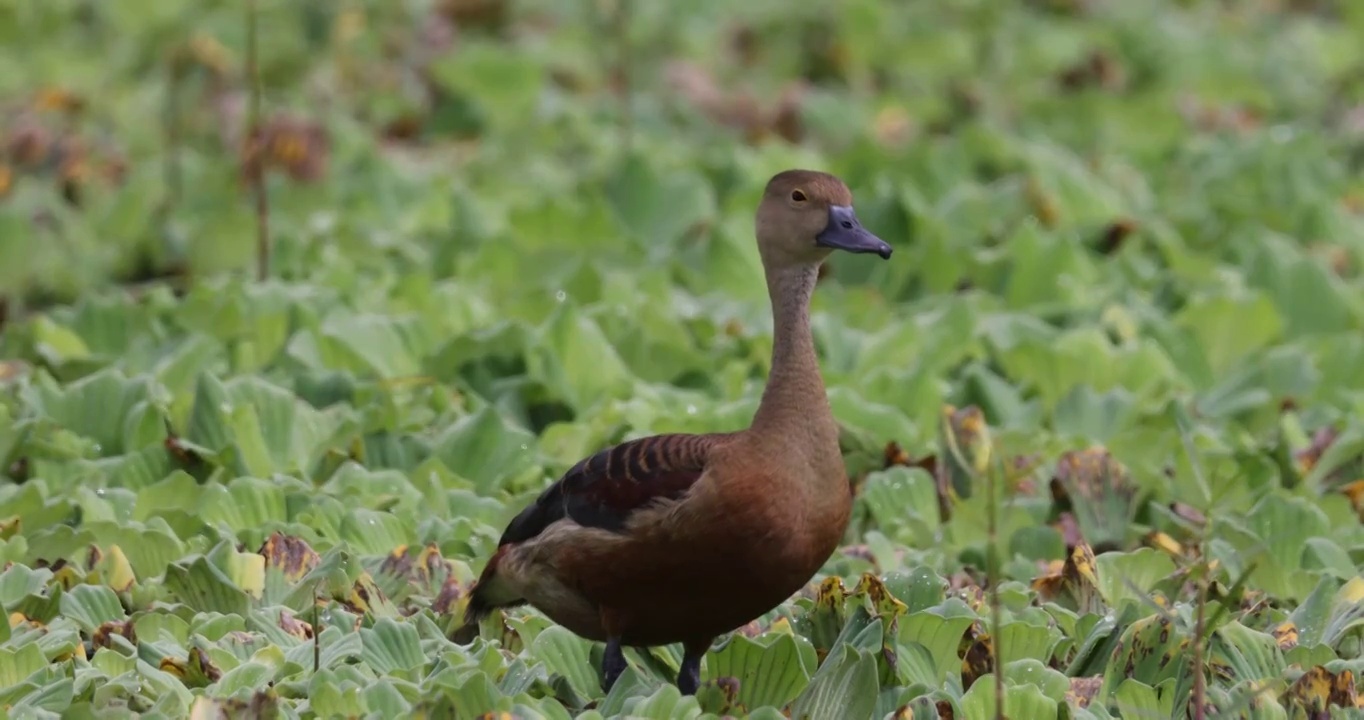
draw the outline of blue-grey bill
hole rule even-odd
[[[891,246],[861,226],[851,206],[830,206],[828,224],[824,230],[816,236],[816,245],[856,253],[874,253],[887,260],[893,252]]]

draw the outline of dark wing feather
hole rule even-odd
[[[609,447],[577,463],[510,522],[498,545],[525,541],[536,536],[551,524],[566,517],[585,527],[594,527],[618,532],[622,530],[631,514],[657,499],[675,499],[685,493],[704,471],[710,450],[728,434],[664,434],[632,440]]]

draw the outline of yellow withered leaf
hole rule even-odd
[[[1337,593],[1337,600],[1348,603],[1358,603],[1364,600],[1364,578],[1357,576],[1350,579]]]
[[[1312,717],[1325,717],[1331,707],[1360,707],[1360,699],[1356,690],[1353,674],[1348,668],[1338,673],[1332,673],[1323,666],[1318,665],[1309,669],[1284,692],[1284,700],[1289,704],[1300,708]]]
[[[1088,543],[1081,543],[1072,550],[1070,558],[1073,563],[1075,571],[1078,575],[1096,586],[1098,585],[1095,554]]]
[[[867,597],[870,601],[875,611],[883,615],[889,613],[894,616],[904,615],[907,611],[907,606],[892,595],[879,578],[873,573],[867,572],[862,575],[852,594]]]
[[[53,574],[53,580],[65,590],[69,591],[76,586],[81,584],[85,584],[85,573],[75,564],[71,563],[61,564],[61,567],[56,569]]]
[[[397,614],[397,610],[374,581],[368,571],[363,571],[353,585],[349,594],[344,602],[358,614],[362,616],[366,614],[376,617],[393,616]]]
[[[172,675],[182,680],[188,675],[188,668],[186,662],[170,656],[166,656],[161,659],[157,668],[162,671]]]
[[[89,580],[93,583],[105,584],[116,592],[125,592],[137,581],[130,563],[125,554],[118,545],[111,545],[108,551],[99,560],[95,562]],[[92,555],[98,548],[92,546]]]
[[[1084,542],[1074,546],[1064,561],[1053,561],[1047,565],[1047,573],[1034,579],[1030,585],[1045,602],[1066,598],[1075,603],[1077,609],[1092,609],[1099,596],[1094,554],[1089,545]]]
[[[1183,557],[1185,550],[1183,545],[1166,533],[1159,531],[1153,531],[1144,536],[1144,541],[1148,546],[1162,551],[1176,558]]]
[[[820,606],[835,607],[842,604],[848,593],[840,577],[832,575],[823,580],[818,589],[816,597],[816,605]]]
[[[441,556],[438,545],[429,543],[414,555],[408,545],[401,545],[388,555],[380,566],[379,573],[401,578],[423,586],[431,581],[433,577],[448,576],[452,569],[450,564]]]
[[[1272,630],[1272,634],[1276,640],[1280,649],[1285,652],[1297,646],[1299,642],[1299,631],[1294,622],[1290,620],[1285,620]]]
[[[260,598],[264,591],[265,565],[265,558],[258,554],[250,553],[232,553],[228,559],[228,575],[237,585],[241,589],[253,597]]]

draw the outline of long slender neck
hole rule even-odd
[[[772,434],[800,443],[806,448],[813,450],[837,437],[820,372],[809,320],[809,305],[818,274],[817,264],[767,270],[767,281],[773,309],[774,339],[770,376],[752,425],[754,432]]]

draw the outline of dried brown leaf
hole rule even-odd
[[[320,180],[327,168],[330,150],[330,136],[320,123],[289,115],[280,115],[268,120],[248,134],[243,144],[240,156],[240,165],[243,179],[249,182],[261,172],[271,169],[281,169],[294,181],[304,183]]]
[[[282,609],[280,614],[279,623],[280,628],[289,634],[302,640],[308,640],[313,638],[314,634],[314,629],[310,623],[297,619],[286,609]]]
[[[1102,255],[1111,255],[1120,250],[1126,239],[1137,230],[1137,223],[1129,218],[1121,218],[1106,226],[1098,241],[1096,248]]]
[[[1126,72],[1119,62],[1106,52],[1097,49],[1090,52],[1084,59],[1062,71],[1057,79],[1061,87],[1068,91],[1096,88],[1106,91],[1121,91],[1126,84]]]
[[[977,622],[972,625],[963,636],[963,642],[966,646],[962,656],[961,674],[963,691],[969,689],[976,680],[993,671],[993,640]]]
[[[106,621],[96,628],[91,638],[93,648],[110,647],[110,637],[114,635],[120,635],[133,644],[137,645],[137,636],[131,619],[121,621]]]
[[[1342,489],[1342,493],[1346,495],[1360,520],[1364,523],[1364,479],[1360,479],[1347,484]]]
[[[446,579],[432,605],[431,610],[439,615],[448,614],[458,606],[458,601],[466,595],[468,588],[451,575]]]
[[[267,539],[257,553],[264,556],[266,569],[276,568],[290,581],[297,582],[320,562],[320,557],[303,539],[283,534],[276,530]]]
[[[1065,698],[1070,705],[1077,708],[1086,708],[1097,695],[1103,684],[1103,675],[1088,677],[1070,677],[1070,686],[1066,693]]]
[[[1335,442],[1340,433],[1333,427],[1327,426],[1319,429],[1313,436],[1309,446],[1294,453],[1294,459],[1296,467],[1300,475],[1305,475],[1311,472],[1327,449]]]

